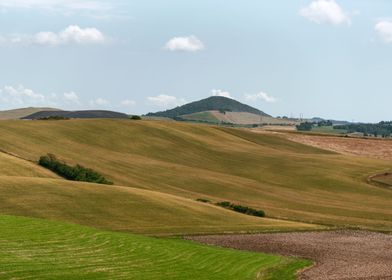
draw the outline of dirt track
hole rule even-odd
[[[317,265],[300,273],[299,279],[331,280],[342,279],[346,280],[351,279],[392,280],[392,235],[378,233],[359,231],[335,231],[333,232],[280,233],[276,234],[229,235],[211,236],[201,236],[185,237],[188,239],[208,244],[244,250],[270,253],[288,256],[296,256],[314,260]]]

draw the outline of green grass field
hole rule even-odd
[[[129,279],[158,280],[162,279],[213,280],[218,280],[291,279],[295,279],[296,270],[309,265],[309,261],[262,254],[215,248],[181,240],[171,239],[159,239],[128,234],[101,231],[85,227],[37,219],[6,216],[0,216],[0,279],[68,279]]]
[[[331,225],[355,227],[380,230],[392,230],[392,209],[390,205],[392,194],[389,190],[373,186],[366,183],[367,176],[389,168],[390,162],[336,154],[289,141],[274,135],[262,135],[239,129],[232,129],[203,125],[158,121],[98,120],[71,120],[52,122],[20,121],[0,121],[0,145],[2,149],[30,160],[36,160],[42,155],[50,152],[72,164],[77,163],[96,169],[118,185],[165,193],[192,200],[202,197],[217,201],[229,201],[258,209],[264,209],[269,217]],[[12,214],[12,206],[9,205],[7,214]]]

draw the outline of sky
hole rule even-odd
[[[0,110],[34,106],[47,106],[70,110],[91,109],[115,110],[132,114],[143,114],[167,109],[214,95],[226,96],[260,109],[274,116],[311,117],[367,122],[375,122],[392,119],[392,1],[388,0],[262,0],[110,0],[0,0]]]

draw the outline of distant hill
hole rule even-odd
[[[27,119],[32,120],[51,117],[55,117],[76,118],[84,119],[87,118],[107,118],[126,119],[130,117],[126,114],[112,111],[98,110],[86,110],[84,111],[40,111],[24,117],[21,119]]]
[[[187,115],[201,112],[210,111],[217,111],[240,112],[244,112],[258,115],[263,116],[269,117],[271,116],[255,108],[245,104],[239,102],[233,99],[228,98],[219,96],[214,96],[194,102],[172,109],[155,113],[150,113],[146,116],[163,117],[174,118],[178,117],[182,115]]]
[[[290,119],[281,119],[263,115],[250,113],[246,112],[234,112],[228,111],[224,112],[216,111],[206,111],[190,114],[182,115],[175,118],[187,121],[205,122],[214,124],[222,124],[222,123],[238,125],[251,125],[255,124],[274,125],[291,125],[293,126],[300,123],[296,120]]]
[[[24,108],[9,110],[4,111],[0,111],[0,120],[15,119],[20,119],[22,118],[38,112],[45,111],[61,111],[61,110],[54,108],[46,108],[34,107],[30,107],[28,108]]]

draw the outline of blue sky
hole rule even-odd
[[[0,0],[0,110],[31,106],[49,106],[67,109],[109,109],[137,114],[166,109],[213,95],[224,95],[249,104],[273,115],[312,116],[360,121],[391,120],[392,88],[392,2],[388,0],[293,0],[289,1],[231,0],[127,0],[100,1],[64,0]]]

